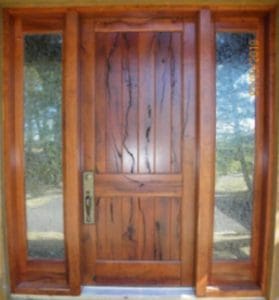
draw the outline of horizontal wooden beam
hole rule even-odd
[[[145,282],[150,284],[163,283],[174,284],[179,285],[180,281],[180,261],[167,261],[163,262],[145,261],[132,262],[126,261],[105,261],[97,261],[96,266],[96,281],[99,283],[119,283],[122,281],[127,284],[127,282],[133,284]],[[130,275],[133,274],[133,277]]]
[[[171,19],[165,20],[152,20],[149,18],[128,18],[126,19],[112,19],[104,20],[100,21],[96,20],[95,31],[98,32],[146,32],[150,31],[155,32],[153,31],[166,32],[178,32],[183,30],[183,25],[180,20],[169,20]]]
[[[211,285],[212,284],[226,284],[231,283],[235,284],[239,282],[255,282],[255,272],[253,272],[253,268],[252,267],[251,262],[247,261],[248,262],[242,261],[244,262],[236,261],[226,261],[224,262],[216,262],[212,263]]]
[[[206,292],[206,296],[209,297],[262,297],[263,295],[262,291],[257,287],[248,285],[246,287],[242,285],[243,286],[233,286],[235,287],[227,286],[211,286],[207,287]]]
[[[181,197],[182,193],[182,175],[154,175],[150,174],[146,175],[140,174],[141,175],[129,174],[96,174],[95,177],[95,196],[100,197],[125,196],[125,195],[142,196],[149,197],[147,196],[170,197]]]
[[[23,32],[34,33],[52,33],[52,35],[54,31],[61,31],[63,30],[64,22],[63,18],[60,16],[50,16],[42,18],[41,16],[34,16],[30,17],[23,18],[22,21]]]

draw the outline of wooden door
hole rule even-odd
[[[82,171],[93,170],[95,174],[95,210],[96,224],[82,225],[81,257],[83,284],[96,284],[193,285],[195,210],[195,141],[196,92],[195,25],[193,21],[161,20],[103,20],[83,19],[81,23],[81,78],[80,82],[81,100],[81,145]]]

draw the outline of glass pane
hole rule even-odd
[[[257,48],[255,42],[255,35],[250,33],[218,33],[216,38],[217,86],[216,93],[217,109],[216,136],[216,175],[215,198],[215,219],[214,242],[214,259],[246,259],[250,257],[251,229],[253,202],[253,182],[255,147],[255,73]]]
[[[62,101],[62,37],[60,34],[45,34],[43,35],[26,35],[24,42],[25,53],[24,64],[24,74],[25,78],[24,83],[24,104],[25,128],[24,132],[25,152],[25,179],[26,201],[28,248],[28,254],[30,258],[64,258],[63,201],[62,162],[62,136],[61,125],[62,119],[61,115]]]

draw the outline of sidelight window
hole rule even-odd
[[[64,235],[63,212],[63,187],[62,164],[62,117],[61,113],[62,109],[62,36],[59,34],[46,34],[42,35],[25,35],[24,42],[24,141],[25,167],[25,194],[28,248],[28,256],[31,258],[58,259],[64,259]]]
[[[257,53],[255,34],[251,33],[240,33],[218,32],[216,36],[216,156],[215,208],[214,251],[214,258],[227,260],[248,259],[251,253],[251,242],[253,207],[254,185],[255,145],[255,117],[256,85],[256,57]]]

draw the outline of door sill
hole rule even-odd
[[[163,297],[167,297],[167,299],[195,299],[195,292],[193,288],[171,287],[117,287],[111,286],[105,287],[97,286],[99,287],[88,286],[84,286],[82,290],[82,295],[87,296],[98,296],[119,299],[154,299],[157,297],[161,299]]]
[[[164,287],[129,287],[91,286],[82,286],[82,292],[80,296],[50,296],[28,295],[11,295],[11,300],[153,300],[160,299],[175,300],[196,299],[200,299],[195,296],[195,291],[193,288],[171,287],[172,288]],[[224,297],[207,297],[206,299],[211,300],[215,299],[222,300],[220,299],[257,300],[263,300],[266,298],[260,297],[230,297],[232,298]]]

